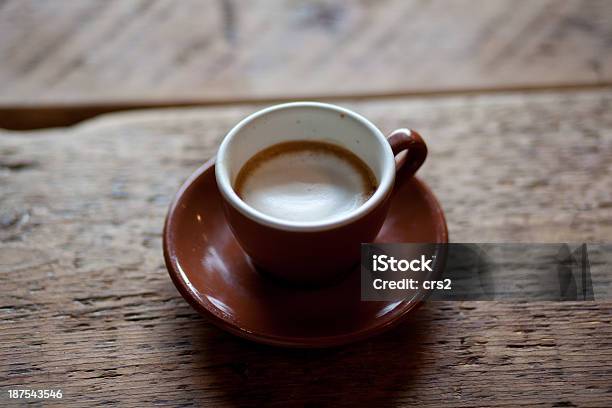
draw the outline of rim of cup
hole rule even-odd
[[[357,113],[333,104],[314,102],[291,102],[267,107],[248,116],[235,125],[225,136],[216,154],[215,174],[218,187],[223,197],[238,211],[249,219],[272,228],[289,231],[313,232],[332,229],[349,224],[367,214],[383,202],[391,190],[395,177],[395,158],[387,139],[379,129],[366,118]],[[227,167],[228,160],[227,156],[229,148],[235,136],[248,124],[255,119],[283,109],[304,108],[310,108],[328,110],[343,114],[366,128],[372,136],[376,138],[383,148],[383,170],[376,191],[367,201],[357,208],[340,216],[327,218],[323,221],[298,222],[286,220],[268,215],[250,206],[237,195],[232,185]],[[352,151],[349,147],[343,146],[345,148]]]

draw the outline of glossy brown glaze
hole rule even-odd
[[[253,263],[263,271],[292,284],[312,286],[328,284],[335,281],[348,272],[358,263],[361,243],[370,242],[376,237],[386,217],[390,202],[391,190],[386,197],[373,209],[359,218],[344,225],[330,229],[307,232],[280,229],[263,224],[250,218],[238,210],[228,200],[223,200],[225,214],[229,225],[236,238]],[[418,133],[407,129],[398,129],[392,133],[388,140],[394,153],[398,158],[397,168],[402,170],[395,179],[409,178],[421,167],[427,155],[426,145]]]
[[[164,254],[169,274],[183,297],[199,312],[221,328],[248,339],[272,345],[295,347],[325,347],[349,343],[378,333],[395,325],[417,306],[418,302],[361,302],[358,267],[353,269],[335,284],[311,289],[288,286],[257,271],[234,237],[224,216],[222,200],[215,181],[214,166],[212,160],[200,168],[188,179],[178,193],[168,213],[164,230]],[[429,189],[416,178],[399,175],[395,188],[388,202],[389,212],[375,242],[448,242],[448,237],[445,220],[439,204]]]
[[[418,132],[408,129],[397,129],[389,135],[388,140],[396,157],[397,168],[402,170],[402,177],[409,177],[415,174],[425,161],[428,153],[427,146]]]
[[[242,248],[251,258],[254,264],[276,277],[291,283],[310,286],[327,284],[337,279],[359,261],[360,243],[372,241],[382,226],[389,206],[389,195],[382,203],[360,219],[340,227],[322,231],[310,232],[281,230],[257,223],[235,209],[225,201],[223,201],[225,213],[229,225]]]

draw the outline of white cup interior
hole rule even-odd
[[[373,124],[363,117],[351,111],[334,105],[312,102],[298,102],[273,106],[255,113],[244,119],[227,134],[218,151],[216,163],[216,176],[219,189],[230,204],[245,215],[259,222],[278,228],[290,230],[321,230],[336,227],[359,217],[375,207],[389,192],[394,180],[395,170],[395,160],[389,144],[384,136]],[[377,179],[378,187],[374,195],[360,207],[351,212],[340,217],[327,219],[323,222],[294,222],[271,217],[251,207],[239,198],[232,187],[240,170],[248,160],[263,149],[282,142],[310,140],[332,143],[350,150],[368,165]]]

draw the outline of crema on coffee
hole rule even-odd
[[[371,169],[357,156],[345,148],[328,143],[315,141],[294,141],[276,144],[256,154],[246,162],[237,175],[234,188],[239,197],[250,206],[267,215],[287,221],[322,222],[353,211],[365,203],[373,194],[377,187],[376,179]]]

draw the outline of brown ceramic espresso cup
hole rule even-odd
[[[237,124],[224,138],[217,154],[215,169],[217,185],[222,196],[227,221],[241,247],[259,269],[281,279],[299,284],[319,284],[331,281],[357,264],[360,258],[360,244],[373,241],[384,222],[388,209],[397,171],[402,168],[397,177],[411,177],[422,165],[427,155],[427,147],[417,132],[406,129],[397,129],[387,138],[368,120],[355,112],[330,104],[310,102],[298,102],[273,106],[254,113]],[[373,193],[363,204],[349,211],[317,221],[300,221],[277,218],[254,208],[239,197],[235,189],[236,178],[242,168],[254,155],[272,146],[291,141],[316,141],[339,146],[351,152],[367,165],[375,177],[377,186]]]

